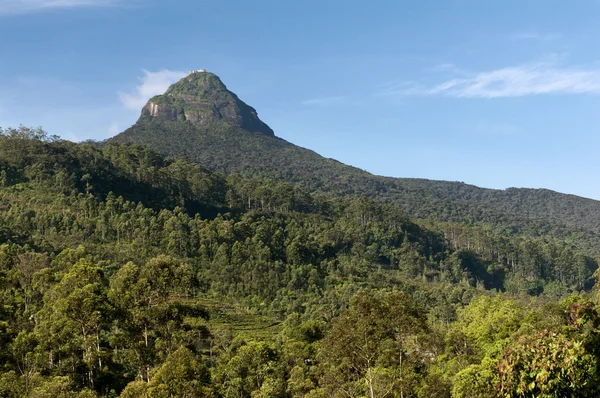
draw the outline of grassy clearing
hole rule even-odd
[[[210,315],[208,322],[209,327],[226,328],[230,328],[235,336],[246,337],[255,340],[274,340],[279,332],[282,330],[282,322],[272,317],[253,313],[239,306],[223,302],[215,299],[207,298],[199,298],[194,300],[195,303],[200,305],[207,309]]]

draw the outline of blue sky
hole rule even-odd
[[[600,1],[578,1],[576,6],[566,1],[334,1],[230,0],[226,1],[106,0],[0,0],[0,126],[42,126],[48,131],[71,140],[106,139],[134,124],[145,101],[191,70],[203,68],[218,74],[229,88],[258,110],[260,116],[281,138],[380,175],[461,181],[490,188],[539,187],[600,199],[600,163],[597,156],[600,146],[600,24]]]

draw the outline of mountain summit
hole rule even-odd
[[[258,133],[273,136],[273,130],[258,118],[256,110],[239,99],[236,94],[230,92],[217,75],[203,70],[192,71],[187,77],[174,84],[163,94],[151,98],[144,107],[142,111],[142,116],[149,116],[166,120],[175,120],[188,121],[195,125],[209,126],[215,123],[224,123],[252,133]]]

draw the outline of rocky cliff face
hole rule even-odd
[[[259,119],[256,110],[239,99],[235,94],[228,90],[218,77],[211,73],[203,71],[195,71],[169,88],[165,94],[156,96],[149,100],[142,111],[142,116],[150,116],[167,120],[179,120],[188,121],[196,125],[207,126],[214,121],[224,122],[234,127],[240,128],[252,133],[256,133],[273,136],[273,130]]]
[[[160,105],[153,103],[150,100],[144,107],[142,111],[142,115],[151,115],[151,116],[165,119],[169,120],[173,120],[177,119],[177,112],[175,108],[170,106]]]

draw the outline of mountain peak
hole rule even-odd
[[[188,121],[197,126],[208,127],[216,122],[230,125],[250,132],[273,136],[273,130],[258,118],[256,110],[239,99],[236,94],[230,91],[216,74],[201,69],[193,71],[187,76],[169,87],[165,93],[151,98],[144,107],[142,111],[142,117],[148,116],[166,120],[177,120]]]

